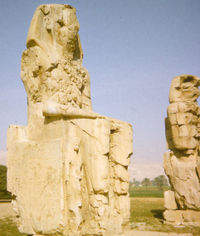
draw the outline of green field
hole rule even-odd
[[[25,234],[23,234],[19,233],[19,232],[16,226],[10,218],[5,218],[7,219],[1,219],[0,222],[0,236],[25,236]]]
[[[131,215],[130,222],[132,223],[132,227],[136,229],[142,230],[157,231],[167,232],[182,233],[193,233],[193,235],[200,236],[200,227],[175,227],[168,225],[164,224],[163,214],[164,210],[164,200],[163,196],[165,191],[170,189],[169,185],[162,188],[164,189],[162,190],[155,186],[136,186],[129,188],[129,192],[131,199]]]
[[[147,197],[160,198],[164,197],[164,191],[169,190],[170,188],[169,186],[165,186],[163,189],[163,191],[161,190],[156,186],[146,186],[148,187],[140,186],[136,186],[134,187],[130,187],[129,190],[130,197]]]
[[[200,236],[200,227],[175,227],[164,224],[162,215],[164,210],[164,200],[165,199],[156,197],[157,198],[147,197],[143,197],[145,196],[138,198],[135,197],[130,199],[131,203],[131,214],[130,218],[131,228],[137,230],[157,231],[162,232],[186,233],[191,233],[196,236]],[[3,219],[5,220],[0,220],[0,236],[25,236],[24,234],[20,234],[17,229],[15,225],[11,219]]]
[[[130,221],[132,224],[132,228],[135,229],[151,231],[167,232],[182,233],[191,233],[194,235],[199,236],[200,234],[200,227],[174,227],[163,223],[163,217],[162,215],[164,211],[164,199],[162,198],[147,198],[141,197],[143,198],[131,198],[131,216]]]

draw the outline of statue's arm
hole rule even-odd
[[[88,118],[92,119],[99,118],[103,118],[103,116],[99,115],[99,114],[92,111],[87,111],[83,109],[72,107],[73,106],[63,105],[52,101],[48,101],[44,104],[43,111],[43,115],[53,117],[51,116],[58,117],[64,117],[81,118]]]

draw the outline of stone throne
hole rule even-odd
[[[91,235],[114,235],[122,232],[129,222],[129,199],[128,190],[129,182],[128,167],[132,150],[132,128],[130,124],[114,119],[105,117],[92,111],[90,92],[90,81],[88,72],[82,65],[83,54],[78,33],[79,27],[75,9],[68,5],[53,4],[39,6],[34,15],[30,27],[27,39],[27,49],[23,52],[21,64],[21,77],[28,96],[28,126],[11,125],[8,130],[7,141],[8,156],[7,160],[8,170],[8,189],[13,195],[12,203],[16,214],[17,224],[20,232],[32,235],[63,235],[68,236]]]
[[[198,88],[200,84],[200,80],[198,77],[190,75],[182,75],[176,77],[172,80],[169,97],[170,105],[168,106],[166,122],[166,137],[169,151],[166,152],[164,156],[164,166],[165,172],[169,179],[172,189],[173,190],[165,192],[165,206],[166,210],[164,213],[164,217],[167,223],[178,225],[193,225],[200,226],[200,108],[197,102],[200,92]]]

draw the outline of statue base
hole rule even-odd
[[[177,225],[191,226],[195,226],[200,227],[200,211],[188,210],[165,210],[164,214],[163,214],[165,221],[166,224]]]
[[[129,223],[129,215],[130,205],[128,191],[129,183],[128,166],[132,152],[132,127],[127,123],[113,119],[105,118],[90,119],[86,118],[76,119],[70,119],[51,117],[46,117],[44,121],[38,125],[38,129],[33,128],[30,124],[26,127],[18,126],[10,126],[8,130],[8,190],[13,194],[13,204],[17,217],[17,224],[20,232],[32,235],[62,235],[66,236],[93,235],[106,235],[106,231],[111,231],[113,235],[122,232]]]

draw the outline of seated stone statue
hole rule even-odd
[[[130,124],[100,115],[92,111],[90,92],[90,80],[88,72],[82,65],[83,54],[78,33],[79,27],[75,9],[68,5],[51,4],[39,6],[34,15],[30,27],[27,40],[27,49],[23,52],[21,66],[21,77],[28,96],[28,126],[10,126],[8,130],[8,138],[7,142],[8,152],[8,189],[13,195],[12,201],[17,217],[17,222],[20,232],[32,235],[50,235],[54,236],[61,235],[65,236],[94,235],[114,235],[122,232],[129,223],[129,199],[128,190],[129,182],[128,167],[132,150],[132,128]]]

